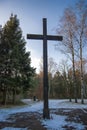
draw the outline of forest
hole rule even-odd
[[[56,27],[56,33],[63,36],[63,40],[60,46],[58,45],[57,44],[58,48],[57,51],[59,51],[67,57],[67,60],[62,59],[60,63],[58,64],[56,63],[54,59],[50,57],[48,60],[48,66],[49,88],[49,98],[62,99],[60,98],[64,99],[68,98],[71,102],[73,98],[77,104],[79,97],[81,100],[82,105],[84,102],[84,98],[87,98],[87,50],[87,6],[85,2],[80,0],[75,6],[76,7],[67,7],[64,11],[63,16],[61,16],[58,27]],[[36,73],[36,69],[31,66],[31,61],[30,52],[26,52],[26,44],[27,44],[23,36],[22,31],[19,20],[16,15],[11,14],[10,18],[4,26],[0,28],[0,103],[5,105],[10,102],[14,104],[18,98],[33,98],[31,97],[35,96],[39,99],[37,100],[43,100],[43,66],[42,64],[43,62],[41,58],[40,69],[40,70],[38,74]]]

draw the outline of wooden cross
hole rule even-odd
[[[42,40],[43,40],[43,90],[44,88],[43,95],[44,103],[43,114],[43,118],[45,118],[49,119],[50,118],[50,114],[48,104],[48,68],[47,53],[47,40],[51,40],[62,41],[63,37],[61,36],[59,36],[47,35],[47,22],[46,18],[43,18],[43,35],[35,34],[27,34],[27,39]]]

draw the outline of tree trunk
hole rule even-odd
[[[84,104],[84,88],[83,75],[83,71],[82,58],[82,40],[80,36],[80,72],[81,84],[81,103]]]
[[[69,101],[72,102],[72,95],[71,88],[71,84],[69,84]]]
[[[48,92],[48,96],[50,99],[51,93],[51,79],[49,74],[49,80],[48,78],[49,83],[48,87],[49,85],[48,89],[49,87]]]
[[[3,104],[6,105],[7,99],[7,91],[6,86],[3,91]]]
[[[72,48],[72,58],[73,70],[73,80],[74,92],[75,103],[77,103],[77,96],[76,85],[76,81],[75,68],[74,57],[74,53]]]
[[[16,90],[14,88],[13,90],[13,104],[15,104],[16,94]]]

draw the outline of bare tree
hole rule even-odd
[[[79,51],[80,49],[79,53],[80,61],[80,72],[81,76],[80,74],[81,80],[81,102],[83,105],[84,101],[84,87],[83,72],[83,47],[86,45],[87,41],[87,4],[85,2],[87,1],[83,0],[81,0],[76,4],[76,8],[77,20],[77,31],[76,29],[77,32],[75,36],[76,38],[76,40],[79,46]]]
[[[87,6],[85,2],[87,1],[84,0],[79,0],[78,4],[77,2],[74,9],[70,7],[70,8],[65,9],[64,14],[61,20],[60,33],[61,31],[64,35],[64,37],[63,44],[62,44],[64,48],[61,50],[66,54],[71,54],[72,65],[73,71],[73,84],[75,89],[74,93],[75,97],[75,102],[77,102],[76,95],[77,95],[76,92],[76,84],[75,67],[75,59],[78,54],[79,57],[77,58],[80,58],[80,69],[81,77],[80,75],[81,79],[81,103],[84,103],[84,90],[83,73],[83,68],[82,64],[83,58],[83,47],[86,45],[87,41]]]
[[[75,54],[77,51],[76,52],[77,47],[75,43],[74,34],[75,36],[76,24],[76,17],[75,13],[74,13],[72,8],[69,8],[65,9],[63,17],[62,17],[60,22],[61,22],[60,28],[57,29],[60,30],[60,33],[62,33],[64,38],[62,45],[62,47],[61,52],[67,55],[68,55],[68,60],[70,56],[70,58],[72,62],[72,66],[73,72],[72,79],[74,87],[74,92],[75,102],[77,102],[76,86],[76,82],[75,69],[75,63],[74,65],[75,58]],[[57,32],[59,33],[59,31]]]
[[[58,68],[57,64],[51,56],[48,61],[48,71],[49,77],[48,75],[49,79],[49,96],[52,96],[53,98],[53,92],[54,94],[53,90],[54,92],[52,84],[52,78],[56,72],[57,72]]]
[[[58,66],[57,68],[57,64],[51,56],[48,60],[48,72],[49,86],[49,96],[52,96],[53,95],[53,91],[52,80],[53,75],[56,73]],[[40,74],[42,72],[43,74],[43,59],[41,59],[40,66]]]
[[[70,88],[68,87],[72,87],[68,85],[70,85],[69,77],[68,76],[68,72],[70,68],[70,65],[68,64],[68,60],[66,60],[62,59],[61,62],[60,62],[58,67],[61,74],[62,74],[63,78],[64,85],[66,92],[67,96],[70,98],[71,97],[69,92]],[[71,100],[70,99],[70,101],[71,101]]]

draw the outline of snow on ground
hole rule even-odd
[[[38,102],[33,102],[32,100],[28,99],[24,100],[22,100],[28,104],[25,106],[20,107],[8,108],[0,109],[0,121],[6,121],[6,120],[9,116],[11,114],[23,112],[37,112],[42,113],[43,111],[43,103],[42,101]],[[64,125],[65,127],[65,125],[69,125],[68,126],[72,124],[72,126],[73,126],[78,130],[83,130],[84,128],[84,126],[80,123],[81,124],[72,122],[66,122],[66,120],[64,120],[68,117],[66,116],[59,115],[53,114],[51,114],[51,117],[53,117],[49,120],[41,120],[42,125],[43,125],[49,130],[63,130],[65,129],[61,127]],[[86,99],[85,104],[81,104],[80,102],[81,102],[79,99],[79,103],[70,102],[67,100],[49,100],[49,108],[57,109],[58,108],[67,108],[67,109],[69,108],[76,109],[78,108],[84,110],[82,109],[87,108],[87,101]],[[2,130],[14,130],[14,128],[5,128]],[[22,130],[22,128],[19,129],[19,128],[16,129],[15,127],[15,130]],[[86,112],[85,110],[84,112]],[[27,130],[26,128],[25,130]]]
[[[66,130],[63,128],[62,127],[66,125],[71,126],[75,126],[73,127],[77,130],[84,130],[84,125],[80,124],[82,123],[67,122],[64,120],[68,117],[66,116],[62,116],[54,114],[52,114],[52,119],[48,120],[44,120],[42,121],[42,125],[43,125],[49,130]]]

